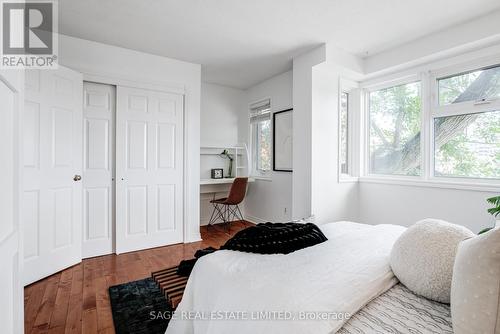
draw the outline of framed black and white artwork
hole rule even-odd
[[[273,113],[273,170],[275,171],[292,172],[292,158],[293,136],[293,114],[292,116],[293,108]]]

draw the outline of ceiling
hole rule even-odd
[[[363,57],[375,54],[432,33],[486,14],[500,7],[500,1],[496,0],[83,0],[60,0],[59,5],[59,30],[63,34],[177,59],[202,64],[202,80],[243,89],[290,69],[292,57],[326,42],[353,54]]]

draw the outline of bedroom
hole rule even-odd
[[[160,1],[75,0],[22,2],[2,0],[2,63],[0,71],[2,176],[2,221],[0,233],[2,333],[361,333],[500,333],[500,233],[499,225],[500,165],[500,6],[497,0],[379,1]],[[405,305],[422,312],[407,317]]]

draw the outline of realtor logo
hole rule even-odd
[[[52,1],[36,1],[30,2],[2,1],[2,56],[1,67],[6,68],[55,68],[57,57],[55,53],[57,44],[56,25],[57,16],[55,11],[56,3]]]

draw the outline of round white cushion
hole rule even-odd
[[[405,231],[395,243],[391,252],[390,263],[395,276],[409,289],[418,295],[443,303],[449,303],[454,262],[458,245],[461,241],[476,235],[467,228],[436,219],[425,219],[416,223]]]

